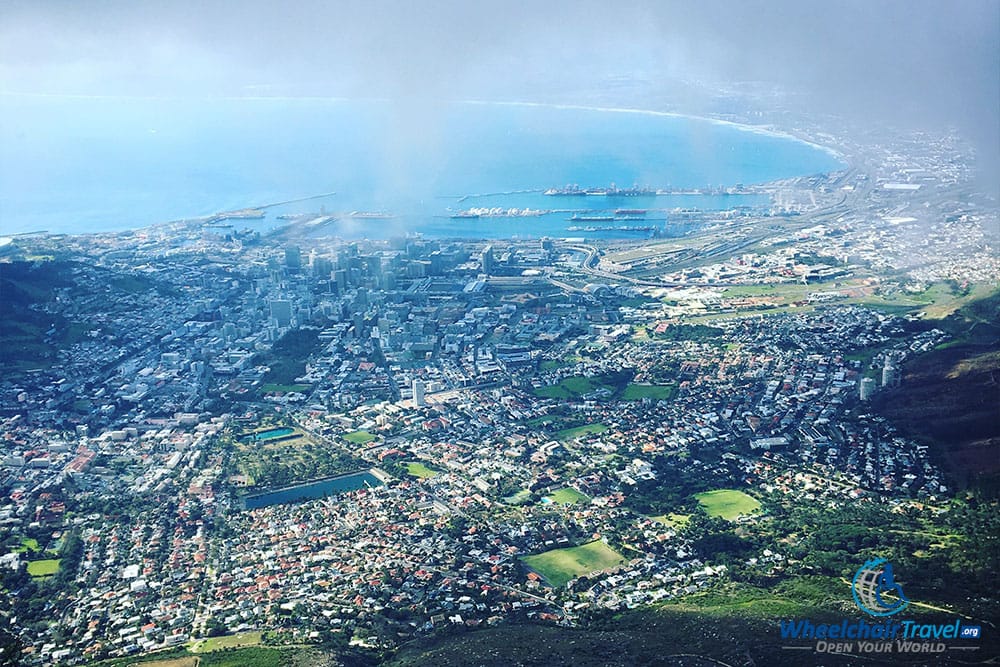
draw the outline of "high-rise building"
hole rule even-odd
[[[278,327],[285,327],[290,326],[292,317],[292,303],[290,300],[278,299],[271,299],[269,303],[271,318],[276,321]]]
[[[288,269],[297,270],[301,269],[302,264],[301,251],[298,246],[289,246],[285,248],[285,264]]]
[[[428,274],[431,275],[440,275],[443,273],[444,263],[442,254],[440,250],[436,250],[429,254],[429,262],[430,262]]]
[[[346,270],[338,269],[333,272],[333,278],[337,287],[338,293],[343,294],[346,290],[348,286],[348,274]]]
[[[424,383],[419,379],[414,379],[412,382],[412,392],[414,405],[417,407],[424,407],[426,403],[424,392]]]
[[[329,279],[333,271],[334,267],[332,260],[327,257],[315,257],[312,263],[313,275],[319,279]]]
[[[481,264],[482,272],[488,275],[493,273],[495,262],[493,249],[493,245],[487,245],[483,250],[481,254]]]
[[[876,388],[876,381],[872,378],[866,378],[861,379],[860,386],[860,401],[868,401],[874,393]]]
[[[882,370],[882,387],[894,387],[898,382],[898,370],[894,364],[888,360]]]
[[[363,257],[363,264],[365,268],[365,273],[369,276],[375,278],[381,277],[382,265],[381,257],[378,255],[370,255]]]

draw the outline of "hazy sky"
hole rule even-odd
[[[979,148],[981,160],[1000,162],[1000,0],[852,0],[842,1],[778,0],[602,2],[481,2],[475,1],[341,2],[183,1],[5,1],[0,4],[0,91],[136,95],[309,94],[441,98],[527,98],[556,85],[565,92],[592,90],[617,77],[642,78],[651,94],[669,95],[679,80],[724,84],[749,80],[778,84],[793,93],[804,94],[817,109],[899,124],[957,125]]]

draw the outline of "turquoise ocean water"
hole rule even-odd
[[[324,232],[345,237],[385,237],[411,231],[434,237],[464,236],[527,237],[577,235],[566,228],[584,224],[567,218],[596,209],[643,208],[654,218],[673,208],[723,209],[767,204],[761,196],[544,197],[543,190],[575,183],[582,187],[632,186],[690,188],[760,183],[782,178],[827,172],[843,167],[834,155],[803,142],[694,118],[619,111],[515,104],[400,102],[267,98],[198,100],[0,96],[0,235],[42,230],[65,233],[121,230],[331,192],[333,196],[271,208],[265,221],[231,224],[266,229],[282,224],[279,214],[322,212],[339,216]],[[562,209],[543,217],[452,219],[451,214],[473,207]],[[350,217],[354,211],[387,213],[383,219]]]

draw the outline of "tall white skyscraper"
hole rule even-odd
[[[412,383],[412,392],[414,405],[417,407],[424,407],[426,403],[424,392],[424,383],[419,379],[414,379]]]

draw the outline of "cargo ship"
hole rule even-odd
[[[465,218],[474,219],[482,217],[490,218],[503,217],[511,218],[532,217],[538,217],[548,213],[550,211],[526,208],[522,209],[512,208],[492,207],[494,208],[473,208],[452,214],[450,217],[454,219],[460,219]]]
[[[592,222],[612,222],[616,219],[612,216],[606,215],[574,215],[567,219],[571,221]]]

